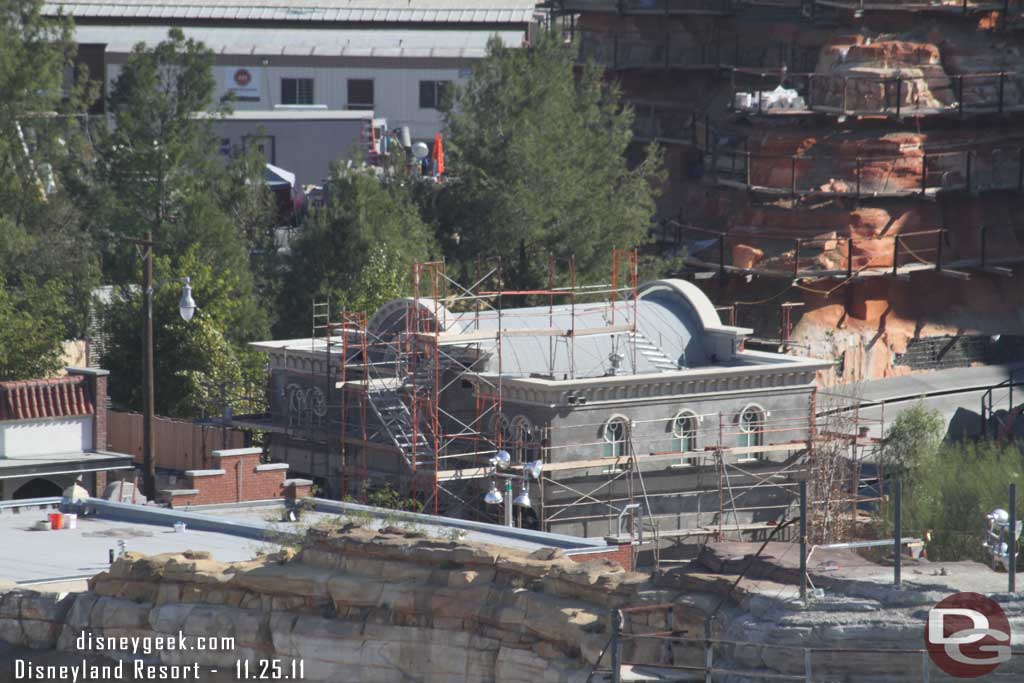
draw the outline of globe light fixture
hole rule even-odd
[[[190,278],[184,278],[184,284],[182,290],[182,295],[179,301],[179,311],[182,319],[187,322],[193,318],[196,307],[196,303],[192,296],[192,289],[190,285]]]

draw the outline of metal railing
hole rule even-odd
[[[557,0],[555,6],[559,12],[584,14],[589,12],[612,13],[623,15],[662,15],[685,14],[726,14],[734,12],[739,4],[733,0]]]
[[[1004,438],[1013,428],[1014,422],[1018,416],[1015,412],[1014,399],[1014,387],[1024,385],[1024,371],[1020,369],[1015,369],[1010,371],[1010,377],[997,385],[988,388],[982,396],[981,401],[980,420],[981,420],[979,433],[983,436],[994,438]],[[995,391],[1006,390],[1006,419],[1001,418],[996,403],[1002,403],[995,398]]]
[[[997,0],[986,2],[980,2],[976,0],[811,0],[817,5],[856,12],[875,11],[938,12],[968,14],[980,12],[1007,10],[1018,3],[1007,0]],[[745,0],[751,4],[760,4],[759,0]]]
[[[1009,271],[1001,266],[1024,261],[1024,245],[1018,244],[1015,225],[983,225],[976,228],[976,240],[960,240],[953,252],[950,231],[944,228],[870,237],[845,237],[835,234],[822,237],[805,237],[748,226],[739,226],[730,232],[709,229],[673,220],[663,220],[661,228],[663,241],[688,245],[690,264],[707,268],[723,276],[729,272],[753,272],[760,275],[794,279],[847,278],[887,275],[898,276],[914,271],[930,270],[956,275],[960,269],[974,268],[1009,275]],[[758,256],[741,264],[733,248],[739,245],[749,246]],[[823,226],[821,233],[829,233],[830,229]]]
[[[638,69],[714,69],[738,67],[759,68],[778,68],[785,65],[798,71],[808,72],[814,69],[817,61],[817,49],[801,47],[791,43],[779,43],[768,46],[754,46],[744,45],[737,34],[722,35],[718,34],[705,38],[687,32],[617,31],[574,30],[569,33],[572,38],[579,36],[580,44],[579,62],[590,61],[613,70]]]
[[[705,154],[705,166],[718,184],[742,188],[747,190],[784,196],[837,196],[858,198],[875,197],[929,196],[955,191],[975,193],[1000,190],[1024,191],[1024,145],[1010,145],[998,147],[976,147],[952,151],[930,152],[926,150],[912,150],[915,154],[886,156],[792,155],[756,152],[720,144]]]
[[[884,648],[803,647],[772,642],[745,641],[711,637],[710,633],[701,638],[691,636],[685,631],[673,628],[675,604],[663,604],[613,610],[610,616],[611,636],[587,681],[597,681],[596,673],[615,683],[629,679],[627,673],[646,674],[645,680],[678,680],[702,675],[705,681],[722,680],[730,676],[756,681],[790,681],[806,683],[823,683],[845,677],[850,671],[852,655],[868,655],[879,659],[877,672],[863,669],[865,658],[858,657],[861,676],[875,674],[889,678],[928,683],[933,676],[941,676],[939,669],[933,665],[928,650],[923,648]],[[628,620],[634,613],[665,611],[662,630],[646,632],[627,632]],[[993,679],[1019,680],[1020,673],[997,671],[986,675]],[[776,668],[758,667],[752,663],[764,662],[763,655],[769,653]],[[1012,651],[1014,657],[1024,656],[1024,651]],[[674,663],[678,658],[686,663]]]
[[[883,76],[877,75],[798,73],[782,71],[767,72],[738,67],[732,70],[732,95],[729,103],[734,112],[764,115],[782,115],[798,113],[821,113],[841,115],[882,115],[891,117],[960,116],[1024,111],[1024,72],[998,72],[933,76],[896,74]],[[776,102],[771,99],[771,89],[780,85],[797,93],[799,101],[792,104]]]

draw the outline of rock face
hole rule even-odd
[[[146,556],[130,553],[90,581],[90,591],[59,600],[53,595],[14,591],[0,600],[0,639],[23,647],[74,650],[81,631],[103,636],[184,634],[188,640],[211,635],[234,638],[234,647],[225,651],[162,652],[151,656],[167,666],[198,661],[201,666],[233,667],[237,659],[303,660],[307,681],[492,681],[496,683],[583,682],[607,641],[607,609],[637,601],[637,590],[648,578],[600,561],[580,564],[563,557],[540,558],[498,548],[466,545],[351,528],[341,532],[315,535],[294,559],[271,556],[247,563],[221,564],[202,554]]]
[[[202,552],[148,557],[130,553],[90,581],[90,591],[65,597],[19,590],[0,595],[0,639],[21,647],[99,654],[87,644],[80,650],[79,636],[176,636],[181,633],[190,647],[211,636],[234,639],[229,648],[186,651],[164,650],[144,656],[151,664],[208,666],[232,671],[236,660],[303,661],[305,680],[360,682],[585,683],[589,677],[610,642],[609,609],[641,606],[625,613],[625,634],[661,634],[650,638],[628,637],[623,643],[623,661],[702,668],[706,662],[705,627],[710,615],[715,667],[745,671],[746,680],[759,680],[758,673],[804,675],[805,649],[847,649],[847,653],[812,652],[817,679],[848,683],[919,681],[921,657],[863,651],[885,649],[920,650],[926,611],[949,591],[927,586],[901,591],[864,581],[833,582],[815,577],[830,595],[805,607],[793,601],[792,573],[756,571],[735,586],[736,568],[749,564],[741,557],[715,564],[704,557],[689,567],[646,576],[600,562],[577,564],[548,550],[529,555],[507,549],[426,539],[414,534],[347,529],[313,535],[298,555],[276,554],[245,563],[220,564]],[[1018,633],[1024,626],[1024,599],[1002,595],[997,597]],[[1024,674],[1024,662],[1014,662],[1000,671]]]

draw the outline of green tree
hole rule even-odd
[[[7,379],[45,376],[60,367],[62,340],[84,335],[92,291],[99,278],[93,239],[83,227],[83,213],[77,209],[77,189],[89,176],[90,148],[83,133],[88,121],[82,116],[93,94],[83,69],[74,80],[64,78],[73,65],[74,49],[69,20],[44,17],[40,0],[0,0],[0,100],[0,300],[0,335],[4,349],[0,350],[0,376]]]
[[[156,410],[158,414],[189,417],[218,412],[221,385],[226,386],[228,403],[237,408],[244,402],[243,387],[258,377],[262,381],[263,357],[230,340],[224,331],[246,306],[232,294],[237,288],[238,270],[217,268],[200,257],[200,248],[195,246],[178,259],[157,257],[154,268],[156,279],[171,280],[189,275],[197,307],[193,319],[187,322],[181,319],[178,307],[181,290],[177,283],[170,282],[154,292],[154,358]],[[105,319],[110,339],[102,364],[119,380],[110,384],[111,399],[117,404],[135,409],[141,405],[142,378],[140,357],[142,345],[142,298],[138,288],[122,288],[117,299],[105,309]]]
[[[70,114],[73,102],[64,103],[63,86],[64,68],[70,66],[74,53],[70,23],[65,20],[56,20],[42,16],[42,0],[0,0],[0,33],[4,38],[0,43],[0,178],[0,215],[13,215],[29,201],[38,201],[44,196],[45,182],[49,180],[47,158],[55,153],[61,142],[55,132],[66,125],[66,118],[52,114]]]
[[[506,47],[495,37],[489,44],[487,57],[474,66],[472,77],[444,107],[446,169],[453,178],[438,200],[439,235],[448,252],[467,267],[478,256],[501,256],[520,287],[546,280],[548,255],[575,256],[578,280],[607,279],[611,247],[631,248],[645,243],[654,211],[655,188],[662,177],[661,158],[655,147],[648,147],[642,161],[631,170],[625,154],[633,138],[631,108],[624,105],[618,85],[603,80],[602,69],[590,63],[576,70],[576,47],[564,44],[555,33],[545,33],[528,49]]]
[[[911,487],[919,476],[924,464],[930,461],[940,449],[945,431],[945,422],[941,414],[937,411],[926,407],[922,400],[900,413],[886,432],[880,460],[886,471],[886,476],[902,476]]]
[[[66,305],[59,283],[40,285],[33,280],[24,280],[17,289],[8,289],[0,279],[0,380],[13,380],[37,378],[50,375],[59,369],[63,349],[64,329],[60,319]]]
[[[244,344],[269,333],[267,309],[257,294],[251,259],[256,235],[272,235],[273,213],[263,185],[263,168],[249,156],[226,160],[219,156],[210,125],[212,116],[225,109],[225,104],[214,102],[213,53],[175,28],[155,48],[137,45],[112,89],[109,106],[116,128],[104,138],[96,214],[109,233],[106,273],[112,282],[121,286],[122,295],[104,312],[111,343],[104,361],[115,376],[111,397],[133,409],[141,405],[141,303],[135,283],[141,282],[141,262],[129,238],[152,232],[158,256],[156,277],[191,277],[199,310],[194,320],[186,324],[177,315],[178,288],[165,287],[155,296],[155,360],[157,411],[167,415],[194,416],[209,409],[215,384],[237,385],[253,362]]]
[[[380,176],[371,169],[349,169],[336,166],[327,187],[329,198],[325,206],[312,212],[303,227],[301,235],[291,247],[281,298],[281,323],[277,332],[282,336],[308,335],[310,330],[310,313],[313,298],[327,298],[335,308],[371,312],[387,300],[409,294],[412,266],[415,261],[427,259],[436,249],[430,228],[422,220],[412,199],[412,181],[402,172]]]
[[[974,560],[984,562],[989,560],[982,544],[986,527],[985,515],[996,508],[1007,508],[1008,483],[1024,481],[1024,463],[1018,444],[982,440],[975,442],[948,443],[925,455],[918,468],[904,497],[904,536],[923,536],[930,531],[931,540],[927,544],[928,558],[934,561]],[[1018,494],[1018,510],[1024,502],[1023,491]]]

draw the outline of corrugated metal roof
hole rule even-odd
[[[54,379],[5,382],[0,383],[0,420],[21,420],[43,418],[87,415],[95,413],[95,404],[84,376],[77,375]]]
[[[186,36],[202,42],[217,54],[234,55],[292,55],[315,56],[438,58],[480,58],[486,54],[486,45],[491,36],[498,35],[507,45],[520,46],[524,36],[522,31],[461,30],[317,29],[313,30],[295,28],[281,29],[259,28],[183,27]],[[166,39],[168,27],[156,25],[127,25],[110,26],[79,24],[75,26],[76,42],[107,44],[107,52],[128,52],[139,42],[154,45]]]
[[[392,0],[264,0],[240,5],[237,0],[208,0],[204,3],[193,0],[164,1],[158,0],[131,0],[127,2],[105,1],[46,2],[43,11],[51,16],[59,11],[76,18],[159,19],[199,19],[247,22],[252,21],[367,23],[435,23],[464,24],[468,23],[513,24],[530,23],[536,11],[533,0],[482,0],[477,2],[438,0],[409,0],[399,6]]]

